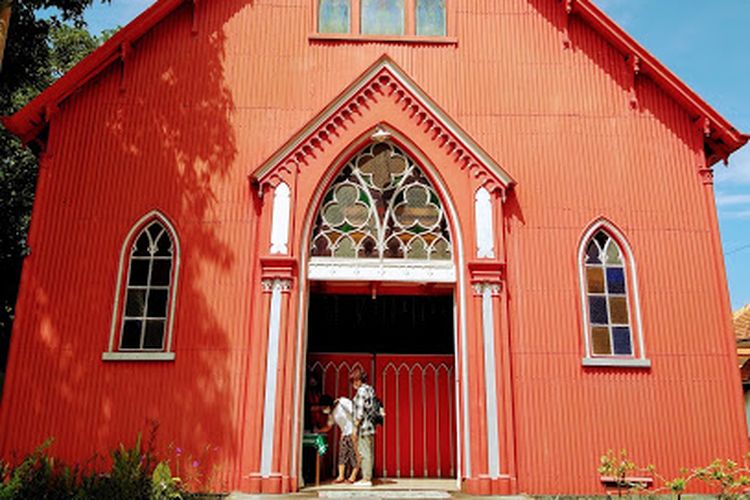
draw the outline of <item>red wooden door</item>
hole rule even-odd
[[[376,438],[376,475],[383,477],[434,478],[455,478],[454,355],[377,355],[375,365],[376,380],[375,388],[385,407],[386,415],[383,426],[379,428]]]
[[[377,394],[383,402],[386,411],[385,424],[377,429],[375,444],[375,475],[381,477],[432,478],[455,478],[455,436],[454,355],[387,355],[351,354],[308,354],[308,369],[316,373],[322,385],[322,392],[335,398],[343,396],[353,397],[353,392],[348,380],[349,374],[354,367],[359,367],[368,373]],[[324,460],[325,470],[334,475],[338,450],[338,429],[334,427],[329,435],[330,451]]]

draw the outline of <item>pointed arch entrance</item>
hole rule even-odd
[[[375,436],[375,475],[397,478],[456,478],[459,411],[456,405],[456,346],[459,341],[454,315],[461,298],[455,285],[457,280],[455,257],[462,252],[453,244],[462,232],[453,226],[445,189],[438,190],[432,182],[439,182],[435,171],[417,162],[396,141],[384,140],[382,127],[342,166],[337,167],[328,186],[320,192],[317,210],[309,221],[307,277],[310,283],[308,295],[306,381],[332,397],[352,397],[347,374],[355,367],[364,368],[387,409],[387,419]],[[326,464],[335,472],[335,459],[338,446],[338,429],[327,432],[333,453]],[[314,418],[305,406],[307,432],[314,430]],[[309,405],[311,392],[308,386],[304,401]],[[357,310],[354,315],[341,312],[341,308]]]

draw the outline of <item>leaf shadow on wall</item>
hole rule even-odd
[[[246,339],[250,323],[250,304],[246,297],[250,258],[252,243],[249,238],[250,212],[245,171],[235,168],[238,152],[233,115],[235,104],[225,78],[226,23],[242,8],[252,8],[252,2],[225,2],[202,19],[197,33],[190,33],[193,20],[192,4],[185,3],[134,44],[123,71],[117,61],[63,105],[61,116],[63,140],[50,146],[69,172],[58,188],[49,181],[36,226],[39,254],[28,263],[26,282],[19,301],[26,314],[18,317],[3,411],[2,453],[25,453],[49,437],[56,438],[51,453],[70,463],[82,463],[96,453],[105,456],[121,442],[128,444],[153,421],[158,422],[157,449],[173,462],[182,461],[181,475],[192,489],[220,491],[237,487],[245,387],[242,374],[248,373]],[[128,231],[139,218],[156,208],[174,224],[182,248],[173,333],[174,362],[102,362],[101,355],[108,343],[120,251]]]

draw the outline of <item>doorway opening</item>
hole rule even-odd
[[[455,335],[453,286],[449,285],[401,286],[393,284],[376,289],[371,286],[354,287],[325,283],[314,283],[309,298],[307,354],[307,393],[305,399],[305,430],[311,432],[319,416],[310,411],[310,402],[323,395],[352,398],[354,394],[348,376],[355,367],[364,371],[384,406],[386,414],[383,425],[376,428],[374,475],[383,485],[394,479],[450,479],[456,477]],[[328,451],[320,458],[320,479],[323,483],[336,475],[339,431],[335,425],[327,434]],[[308,449],[303,451],[303,473],[307,485],[315,483],[315,455]]]

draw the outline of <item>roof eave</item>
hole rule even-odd
[[[686,84],[681,80],[610,18],[590,0],[574,0],[573,5],[573,11],[587,21],[592,27],[609,40],[611,44],[626,55],[639,57],[640,63],[640,71],[645,73],[664,89],[682,106],[688,109],[693,119],[697,121],[703,119],[708,120],[707,141],[713,139],[713,141],[724,145],[726,157],[747,143],[749,136],[740,132],[727,120],[714,109]],[[718,161],[725,158],[717,157],[711,163]]]
[[[183,3],[192,0],[158,0],[88,56],[77,64],[58,80],[12,116],[2,118],[2,124],[12,133],[17,136],[25,143],[29,143],[45,129],[50,110],[55,109],[68,97],[78,89],[100,73],[113,62],[126,56],[128,52],[124,48],[129,46],[149,31],[155,25]]]

